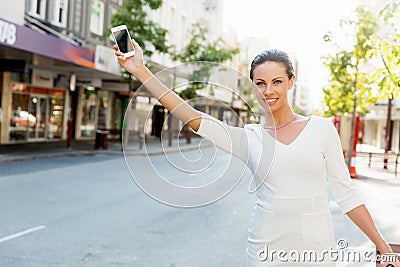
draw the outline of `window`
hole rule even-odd
[[[118,6],[122,6],[123,2],[123,0],[111,0],[111,3],[114,5]]]
[[[81,121],[80,125],[81,137],[93,137],[95,136],[96,124],[97,117],[96,116],[98,106],[97,105],[97,98],[96,91],[91,88],[89,89],[84,89],[83,93],[81,96],[80,102],[82,103],[81,109],[82,115]]]
[[[54,13],[53,22],[54,24],[62,27],[66,27],[67,26],[67,22],[68,4],[68,0],[55,0],[54,3]]]
[[[90,25],[90,31],[95,34],[101,36],[103,36],[104,26],[104,14],[105,6],[104,2],[103,2],[99,0],[92,0],[91,4]]]
[[[43,19],[46,19],[46,10],[47,0],[31,0],[30,3],[29,14],[36,17]]]
[[[84,4],[82,0],[76,0],[72,2],[73,4],[73,17],[71,22],[70,23],[71,26],[73,30],[76,35],[81,36],[83,35],[82,30],[83,26],[82,28],[83,4]]]

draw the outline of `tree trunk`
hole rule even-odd
[[[355,126],[356,114],[357,102],[356,93],[354,96],[354,106],[352,114],[351,128],[350,141],[348,150],[347,155],[347,165],[349,169],[350,169],[352,154],[353,154],[354,136]]]
[[[391,120],[392,106],[392,102],[393,96],[392,94],[388,100],[387,119],[386,125],[385,142],[386,140],[385,151],[384,160],[384,164],[383,168],[386,169],[388,168],[388,153],[391,149]]]

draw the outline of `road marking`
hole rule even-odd
[[[31,233],[37,231],[47,228],[46,227],[45,225],[41,225],[36,227],[35,227],[24,230],[25,231],[18,232],[14,234],[0,238],[0,243],[4,242],[20,237]]]

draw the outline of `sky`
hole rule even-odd
[[[323,35],[331,30],[339,43],[343,44],[351,42],[349,38],[345,36],[339,26],[342,19],[354,18],[354,11],[359,1],[357,0],[248,0],[240,2],[236,0],[224,0],[224,11],[223,16],[224,26],[224,30],[228,30],[230,26],[237,32],[239,41],[247,37],[257,37],[266,39],[271,48],[277,48],[292,54],[296,54],[298,61],[298,77],[299,81],[307,82],[312,98],[312,106],[315,108],[320,105],[322,98],[322,92],[321,87],[326,83],[328,72],[322,63],[321,56],[332,50],[332,47],[323,42]]]

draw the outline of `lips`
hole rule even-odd
[[[276,103],[278,99],[279,98],[267,98],[269,99],[264,99],[265,103],[269,105],[272,105]]]

